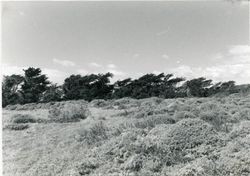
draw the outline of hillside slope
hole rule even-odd
[[[33,104],[21,106],[9,106],[3,110],[3,167],[5,176],[44,176],[115,175],[154,175],[177,176],[202,175],[210,176],[221,175],[245,176],[250,175],[250,95],[244,96],[233,95],[223,98],[193,98],[167,99],[153,98],[137,100],[127,98],[107,101],[101,100],[95,100],[89,103],[82,101],[73,101],[44,104]]]

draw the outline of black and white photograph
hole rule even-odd
[[[1,3],[1,133],[1,167],[0,175],[7,176],[250,176],[250,0],[208,0],[122,1],[2,1]]]

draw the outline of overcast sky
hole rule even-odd
[[[217,81],[235,80],[238,84],[245,83],[250,83],[250,57],[249,34],[249,3],[211,2],[196,1],[192,2],[51,2],[3,2],[2,7],[2,58],[3,74],[22,73],[22,69],[29,66],[40,67],[49,77],[52,82],[62,83],[65,78],[72,74],[82,74],[111,72],[115,74],[115,79],[122,79],[128,77],[134,78],[146,73],[156,73],[165,72],[189,78],[204,76]]]

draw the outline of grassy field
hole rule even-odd
[[[89,103],[82,101],[72,101],[44,104],[32,104],[21,106],[9,106],[3,110],[3,162],[4,176],[66,176],[93,175],[117,176],[126,175],[151,176],[155,175],[170,176],[250,176],[250,95],[232,95],[224,98],[190,98],[168,99],[153,98],[137,100],[127,98],[116,100],[95,100]]]

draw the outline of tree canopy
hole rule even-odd
[[[22,94],[21,93],[21,89],[20,89],[22,84],[24,80],[24,78],[20,75],[16,75],[14,74],[10,76],[4,76],[2,86],[2,106],[5,106],[9,104],[19,104],[23,102]]]
[[[42,72],[40,68],[35,68],[31,67],[27,69],[22,70],[24,71],[24,81],[22,85],[22,93],[24,98],[24,102],[27,103],[32,103],[37,102],[40,100],[41,94],[47,90],[48,86],[50,83],[47,76],[41,73]]]
[[[32,67],[23,70],[25,75],[16,75],[4,76],[2,87],[2,106],[4,107],[10,104],[19,104],[56,101],[67,100],[74,100],[83,99],[89,101],[96,99],[114,99],[126,97],[137,98],[135,99],[154,97],[168,98],[185,97],[207,97],[222,93],[230,94],[240,91],[239,87],[236,88],[235,82],[232,81],[213,83],[211,79],[207,79],[203,77],[187,80],[181,77],[176,77],[172,74],[166,74],[162,73],[158,74],[146,74],[136,79],[128,78],[123,80],[119,80],[111,84],[112,73],[81,75],[72,75],[65,79],[63,84],[61,85],[54,84],[49,81],[47,76],[43,74],[41,69]]]
[[[84,99],[88,101],[95,99],[105,99],[112,95],[111,94],[113,89],[113,85],[110,84],[110,79],[113,75],[111,73],[108,73],[104,74],[96,74],[98,75],[92,74],[83,76],[79,75],[72,75],[68,78],[66,78],[63,85],[62,86],[64,93],[64,98],[70,100]]]

